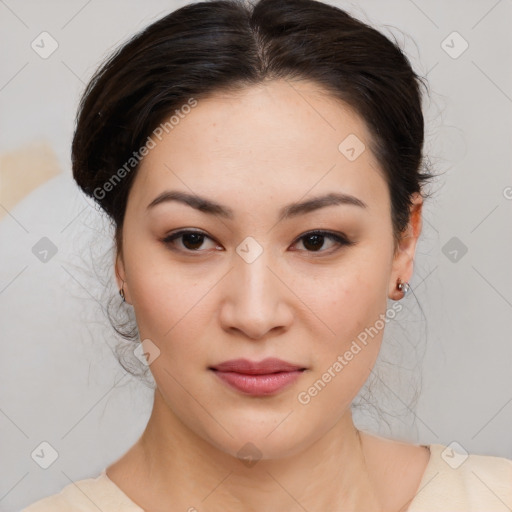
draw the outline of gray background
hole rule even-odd
[[[77,480],[95,475],[134,444],[147,422],[151,406],[152,390],[126,375],[108,348],[115,342],[99,308],[105,292],[97,273],[111,285],[109,228],[71,179],[69,151],[79,94],[99,62],[119,43],[160,16],[188,2],[166,1],[0,1],[0,46],[3,50],[0,71],[0,153],[13,150],[35,141],[47,141],[59,157],[62,173],[32,192],[0,221],[0,312],[2,356],[0,360],[0,510],[14,511]],[[432,93],[425,100],[427,124],[426,150],[436,171],[444,173],[433,187],[435,196],[425,204],[423,233],[417,252],[413,291],[404,301],[407,314],[386,330],[382,360],[374,379],[377,399],[387,423],[363,409],[356,414],[356,423],[382,435],[422,443],[458,443],[469,452],[512,458],[512,346],[510,332],[512,300],[512,214],[511,136],[512,132],[511,0],[454,1],[367,0],[363,2],[332,2],[390,35],[394,34],[409,56],[417,72],[428,77]],[[43,31],[48,31],[60,46],[48,59],[42,59],[29,45]],[[58,452],[58,459],[47,469],[42,469],[30,455],[45,440]],[[43,264],[32,252],[33,245],[46,236],[58,247],[56,255]],[[421,393],[415,409],[411,389]],[[417,380],[421,369],[424,382]],[[465,40],[469,46],[461,55]]]

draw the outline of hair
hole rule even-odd
[[[141,149],[157,127],[193,98],[197,101],[221,93],[232,93],[276,79],[313,81],[324,92],[347,105],[363,119],[371,136],[369,147],[379,163],[389,189],[391,204],[391,215],[395,245],[409,222],[413,193],[428,197],[423,185],[433,177],[423,159],[424,125],[420,86],[427,88],[426,81],[414,72],[408,59],[397,44],[375,29],[338,8],[315,0],[260,0],[252,5],[241,0],[214,0],[192,3],[180,8],[151,24],[115,51],[93,76],[86,88],[80,103],[72,146],[73,177],[83,192],[93,198],[113,222],[116,250],[122,255],[122,230],[128,195],[140,162],[133,160],[134,151]]]

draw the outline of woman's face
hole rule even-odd
[[[402,295],[395,291],[397,277],[406,282],[411,276],[417,231],[394,254],[389,191],[369,146],[369,134],[362,120],[341,103],[321,94],[314,83],[279,80],[232,95],[219,95],[200,101],[167,132],[145,156],[130,191],[123,230],[123,252],[116,269],[123,280],[126,300],[134,307],[141,339],[150,355],[150,368],[169,411],[183,426],[226,453],[236,455],[247,442],[257,447],[263,459],[290,455],[309,446],[341,419],[368,377],[378,355],[385,323],[397,314],[397,301],[387,312],[387,297],[398,299]],[[274,357],[297,366],[301,370],[281,375],[283,388],[264,387],[275,378],[234,375],[211,369],[226,361],[241,358],[255,362]],[[166,191],[192,198],[191,204],[177,200],[152,201]],[[332,194],[344,194],[348,200],[310,202]],[[247,388],[237,389],[223,379],[230,376]],[[170,236],[180,231],[195,231],[174,238]],[[313,235],[313,229],[333,234]]]

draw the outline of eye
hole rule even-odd
[[[349,241],[345,235],[328,231],[316,230],[302,235],[296,242],[302,241],[303,245],[307,248],[307,252],[318,252],[322,253],[329,252],[333,252],[342,246],[347,246],[354,245],[356,242]],[[326,239],[328,239],[334,242],[334,250],[320,250],[323,246]]]
[[[314,252],[318,253],[333,252],[343,246],[355,245],[355,242],[349,241],[344,234],[320,230],[314,230],[303,235],[297,239],[293,245],[296,245],[301,240],[307,252]],[[178,251],[191,253],[192,252],[200,253],[207,249],[199,250],[203,245],[206,238],[214,243],[211,248],[219,250],[221,249],[220,245],[204,233],[199,231],[186,230],[182,230],[171,234],[162,239],[163,243]],[[320,250],[324,245],[325,239],[333,241],[334,250]],[[176,244],[176,240],[181,240],[181,244]]]
[[[178,251],[191,252],[204,252],[198,250],[203,244],[205,239],[213,240],[205,234],[199,231],[183,230],[170,234],[162,240],[163,244],[174,246]],[[175,241],[182,238],[181,243],[182,247],[176,247]],[[214,247],[219,247],[217,243]]]

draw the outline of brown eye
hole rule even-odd
[[[203,252],[203,250],[198,250],[203,246],[205,239],[213,240],[205,234],[198,231],[182,230],[165,237],[162,241],[164,244],[172,246],[178,250],[193,252]],[[181,239],[181,247],[176,247],[176,241]],[[215,247],[219,247],[216,244]]]
[[[307,252],[320,252],[318,253],[333,252],[328,249],[321,250],[324,245],[326,239],[330,240],[334,243],[331,247],[339,248],[342,246],[347,246],[352,245],[355,243],[350,241],[342,234],[338,234],[333,232],[316,230],[305,234],[300,237],[296,242],[302,241],[304,248],[305,246]]]
[[[305,234],[296,240],[295,245],[301,240],[306,252],[311,253],[317,253],[321,254],[334,252],[343,246],[350,246],[356,243],[349,241],[345,235],[327,231],[316,230]],[[212,243],[211,248],[219,250],[222,248],[215,241],[204,233],[199,231],[186,230],[182,230],[175,233],[171,233],[161,241],[174,250],[183,252],[194,253],[202,253],[208,249],[203,247],[206,240],[210,240]],[[325,244],[326,240],[331,241],[330,246],[325,249]],[[181,244],[176,242],[181,240]]]

